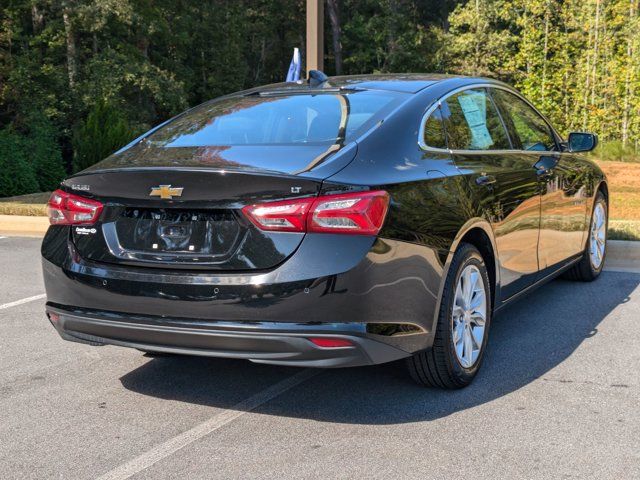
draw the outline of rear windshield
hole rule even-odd
[[[233,97],[203,104],[186,113],[150,135],[147,140],[155,145],[167,147],[202,147],[220,145],[272,145],[327,144],[347,142],[367,129],[398,105],[407,95],[397,92],[359,91],[357,92]]]

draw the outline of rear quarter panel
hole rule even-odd
[[[485,218],[482,203],[470,190],[466,179],[462,176],[448,153],[436,153],[423,150],[418,143],[418,133],[422,117],[428,108],[443,92],[429,88],[423,94],[419,94],[400,111],[358,140],[358,152],[354,160],[341,171],[325,180],[322,187],[322,193],[365,188],[387,190],[392,197],[389,212],[380,235],[382,241],[393,244],[396,258],[388,258],[384,282],[403,284],[405,288],[430,299],[421,305],[425,316],[432,314],[432,323],[436,320],[445,277],[455,248],[465,232],[479,226],[491,237],[491,230]],[[456,84],[447,89],[458,88]]]

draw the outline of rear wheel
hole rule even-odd
[[[608,219],[608,209],[606,199],[602,193],[598,192],[595,199],[586,246],[582,259],[569,270],[565,273],[565,277],[571,280],[586,281],[594,281],[600,274],[605,263]]]
[[[487,341],[491,317],[491,306],[490,283],[485,263],[480,253],[472,244],[462,244],[454,256],[445,283],[433,345],[430,350],[417,353],[407,360],[409,372],[415,381],[426,386],[453,389],[461,388],[469,385],[479,370]]]

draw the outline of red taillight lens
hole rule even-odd
[[[363,235],[376,235],[380,231],[388,210],[389,196],[386,191],[367,191],[342,194],[250,205],[243,208],[245,215],[257,226],[263,230],[278,231],[354,234]]]
[[[389,195],[383,191],[375,191],[371,192],[353,193],[340,195],[322,196],[316,199],[307,223],[308,232],[345,233],[350,234],[375,235],[380,231],[387,212],[389,201]]]
[[[355,345],[350,341],[345,339],[337,338],[330,338],[314,337],[308,339],[316,345],[323,348],[337,348],[352,347]]]
[[[65,192],[61,190],[57,190],[52,193],[48,203],[48,212],[51,225],[90,225],[95,223],[99,217],[103,207],[102,203],[89,199]]]
[[[245,206],[242,211],[252,222],[262,230],[294,232],[304,232],[306,223],[307,214],[314,198],[298,199]]]

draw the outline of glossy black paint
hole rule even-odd
[[[74,244],[84,258],[101,262],[162,267],[220,270],[245,270],[270,268],[285,260],[300,244],[303,234],[265,232],[258,229],[238,212],[242,206],[259,201],[317,195],[321,182],[288,175],[276,175],[262,172],[234,171],[188,167],[177,170],[169,167],[139,169],[86,171],[63,182],[63,188],[72,192],[79,184],[90,190],[92,197],[105,202],[105,209],[96,227],[102,234],[94,235],[78,234],[78,228],[71,229]],[[215,252],[208,251],[214,246],[214,240],[198,245],[193,241],[194,251],[185,249],[162,253],[138,244],[127,249],[127,239],[131,239],[130,229],[140,228],[140,222],[134,222],[128,214],[139,211],[156,212],[173,211],[200,213],[215,212],[228,217],[225,238],[218,241],[220,248]],[[152,187],[167,183],[182,186],[184,190],[182,196],[168,201],[149,196]],[[290,193],[293,186],[297,194]]]
[[[598,167],[585,157],[563,150],[559,135],[557,152],[503,151],[493,153],[437,151],[420,146],[418,137],[423,116],[440,98],[460,88],[504,84],[484,79],[432,76],[372,76],[330,78],[333,87],[387,89],[406,93],[407,99],[397,109],[355,141],[326,151],[326,147],[215,147],[195,149],[157,149],[140,140],[93,167],[63,182],[62,188],[73,193],[80,184],[90,190],[78,192],[106,203],[95,235],[81,235],[71,227],[51,227],[43,241],[42,256],[49,311],[74,318],[54,325],[63,336],[88,341],[222,356],[220,343],[195,344],[180,335],[181,321],[186,333],[196,323],[216,337],[242,335],[249,324],[255,332],[300,336],[312,331],[358,338],[353,356],[312,350],[294,360],[285,355],[297,342],[274,343],[284,347],[279,358],[262,357],[254,343],[244,351],[230,340],[236,356],[261,361],[318,366],[351,365],[392,360],[430,347],[444,281],[452,256],[461,241],[474,242],[489,266],[495,309],[565,269],[582,254],[595,193],[607,181]],[[379,237],[298,233],[262,232],[241,216],[240,209],[249,203],[367,189],[384,189],[391,194],[391,206]],[[170,252],[152,253],[144,243],[123,243],[118,236],[134,235],[121,223],[124,213],[136,208],[167,212],[186,211],[216,212],[233,216],[227,237],[220,240],[217,251],[202,239],[192,255],[175,246]],[[164,328],[169,321],[172,335],[125,338],[137,323]],[[150,188],[162,184],[184,187],[183,197],[167,200],[149,197]],[[373,359],[360,339],[390,346]],[[277,172],[269,168],[269,158],[290,158],[288,167]],[[128,323],[129,329],[95,328],[96,320]],[[305,85],[278,84],[263,90],[305,91]]]

